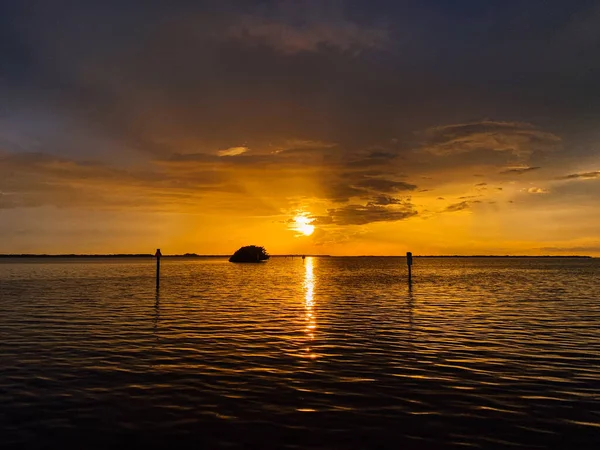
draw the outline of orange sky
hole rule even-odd
[[[404,158],[377,155],[375,150],[359,151],[351,158],[334,144],[294,143],[295,148],[275,151],[250,149],[233,156],[218,156],[218,150],[150,162],[144,170],[115,168],[104,164],[85,164],[37,155],[5,155],[2,168],[11,172],[13,192],[3,192],[3,201],[15,201],[14,207],[1,209],[3,228],[13,232],[10,240],[3,241],[3,252],[94,253],[147,252],[159,246],[166,253],[228,254],[243,244],[262,244],[272,253],[298,253],[348,255],[363,254],[392,255],[411,250],[417,254],[597,254],[597,225],[600,221],[600,211],[585,190],[597,186],[596,177],[579,176],[566,179],[561,169],[528,169],[527,140],[506,155],[505,164],[459,163],[465,153],[437,155],[426,142],[406,153]],[[472,124],[495,134],[523,125],[499,123]],[[310,235],[297,230],[297,217],[315,229]]]
[[[270,252],[344,255],[453,254],[580,254],[600,256],[600,166],[599,105],[592,100],[600,90],[596,45],[599,41],[600,8],[577,2],[550,1],[556,8],[501,3],[492,15],[484,6],[466,5],[449,9],[446,1],[408,8],[390,0],[377,4],[339,1],[246,3],[229,0],[221,2],[174,2],[168,9],[154,4],[133,12],[114,3],[94,4],[83,1],[65,13],[40,2],[34,7],[15,6],[0,19],[9,47],[0,76],[0,253],[148,253],[159,247],[166,253],[229,254],[244,244],[264,245]],[[314,229],[310,235],[297,231],[296,217]]]

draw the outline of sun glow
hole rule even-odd
[[[309,236],[315,231],[315,226],[310,223],[315,220],[302,215],[299,215],[294,218],[294,224],[292,228],[302,234],[302,235]]]

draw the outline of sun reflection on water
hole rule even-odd
[[[307,257],[305,261],[305,278],[304,282],[305,296],[305,314],[306,326],[305,330],[308,340],[308,344],[306,350],[309,358],[316,358],[316,354],[311,350],[310,343],[315,338],[314,333],[316,329],[316,320],[314,308],[314,289],[315,285],[313,269],[314,259],[313,257]]]

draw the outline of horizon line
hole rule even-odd
[[[85,253],[63,253],[59,254],[45,253],[8,253],[6,254],[0,254],[0,258],[54,257],[99,258],[103,257],[107,258],[146,257],[155,257],[155,255],[150,253],[111,253],[107,254]],[[537,255],[499,254],[476,254],[468,255],[446,254],[442,255],[412,255],[416,258],[593,258],[599,258],[594,256],[573,254],[568,255],[550,254]],[[354,257],[371,257],[394,258],[406,258],[406,255],[342,255],[320,254],[274,254],[269,257],[327,257],[331,258]],[[226,254],[207,254],[186,253],[182,254],[164,254],[160,257],[201,258],[228,258],[232,255]]]

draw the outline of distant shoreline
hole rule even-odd
[[[0,254],[0,258],[80,258],[82,259],[89,258],[153,258],[154,254]],[[584,255],[541,255],[537,256],[529,255],[415,255],[414,258],[532,258],[576,258],[591,259],[595,257]],[[404,255],[364,255],[346,256],[296,254],[292,255],[271,255],[272,258],[301,258],[301,256],[334,258],[353,257],[367,258],[368,257],[391,258],[404,258]],[[229,258],[231,255],[202,255],[190,253],[175,255],[162,255],[163,258]]]

